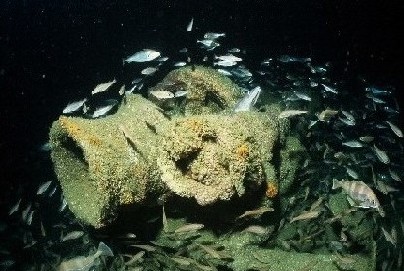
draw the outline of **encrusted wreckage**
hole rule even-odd
[[[292,182],[300,157],[289,153],[302,150],[299,141],[289,135],[289,121],[285,119],[277,119],[281,109],[275,104],[266,106],[263,111],[233,112],[234,107],[243,94],[242,90],[228,78],[209,68],[197,66],[194,70],[189,67],[180,68],[169,73],[164,80],[149,90],[155,99],[156,91],[185,91],[187,96],[157,105],[150,100],[134,94],[128,95],[115,114],[97,119],[63,116],[53,123],[50,134],[54,167],[70,210],[82,221],[97,228],[110,224],[115,219],[120,206],[136,204],[142,206],[167,196],[178,196],[195,200],[200,205],[209,205],[219,201],[227,201],[235,199],[245,194],[247,190],[256,191],[269,183],[269,189],[260,196],[274,197],[279,189],[280,193],[286,193]]]

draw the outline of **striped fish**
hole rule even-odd
[[[354,203],[352,204],[352,201],[348,200],[352,205],[356,207],[363,208],[375,208],[383,218],[385,214],[382,209],[378,200],[372,189],[366,184],[362,181],[344,181],[346,180],[339,181],[334,179],[332,189],[337,189],[341,187],[348,195],[349,197]]]

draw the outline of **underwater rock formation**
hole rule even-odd
[[[286,159],[273,164],[274,152],[278,158],[283,147],[290,147],[292,151],[296,150],[296,144],[285,144],[294,140],[285,140],[289,129],[288,120],[276,118],[280,112],[279,105],[268,106],[264,112],[231,112],[242,92],[231,80],[212,69],[197,66],[194,71],[188,67],[172,71],[165,79],[150,90],[155,91],[171,89],[170,91],[181,89],[187,92],[183,114],[177,113],[168,118],[166,112],[150,101],[138,95],[130,94],[115,114],[98,119],[90,119],[62,116],[54,122],[50,132],[50,142],[52,146],[52,160],[66,200],[71,211],[84,222],[99,228],[112,222],[120,206],[132,204],[144,205],[164,195],[175,195],[196,200],[199,205],[206,205],[237,196],[242,196],[246,190],[256,191],[267,182],[274,186],[278,186],[280,168],[288,168],[287,180],[293,178],[297,164],[295,159]],[[288,157],[286,148],[282,153],[282,157]]]

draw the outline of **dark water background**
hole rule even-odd
[[[116,78],[123,80],[135,77],[122,67],[122,59],[142,48],[150,48],[162,51],[166,55],[171,55],[202,36],[207,31],[226,32],[228,36],[223,46],[247,49],[246,66],[253,69],[262,59],[283,54],[311,57],[314,63],[332,62],[338,75],[345,80],[352,80],[353,84],[360,74],[378,86],[395,85],[397,98],[402,108],[404,104],[402,96],[404,78],[401,72],[403,43],[398,40],[403,37],[401,27],[404,5],[399,1],[182,1],[145,1],[35,0],[19,1],[0,1],[0,175],[1,180],[0,204],[7,204],[11,194],[17,193],[18,182],[32,183],[32,189],[36,189],[42,175],[44,164],[49,163],[48,170],[52,170],[47,156],[37,150],[46,141],[51,121],[56,120],[67,103],[85,97],[96,84]],[[185,29],[192,16],[194,19],[194,32],[190,35]],[[403,117],[401,113],[400,126],[404,127]]]

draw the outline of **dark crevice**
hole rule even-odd
[[[175,161],[176,168],[179,169],[184,175],[188,170],[189,166],[197,157],[199,152],[192,152],[185,157],[178,159],[180,160]]]

